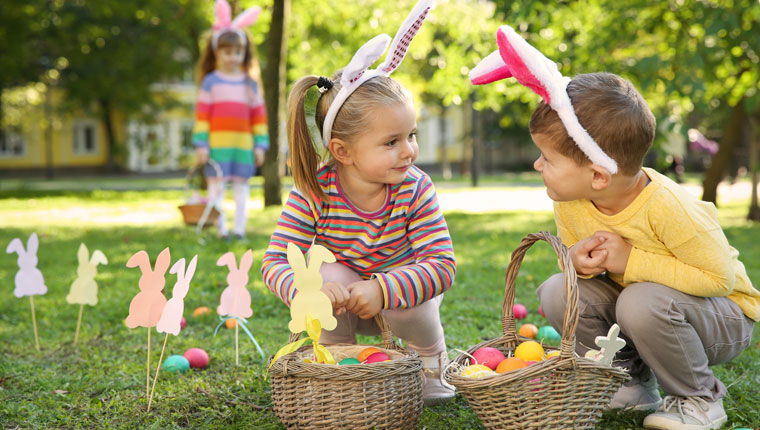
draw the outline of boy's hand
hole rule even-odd
[[[613,232],[601,231],[596,231],[593,237],[604,240],[602,244],[598,246],[598,250],[607,252],[606,261],[602,264],[609,273],[620,274],[624,274],[631,251],[632,246],[625,241],[623,237]]]
[[[199,165],[203,165],[208,161],[209,157],[209,149],[206,147],[196,147],[196,153],[198,160]]]
[[[264,149],[260,148],[254,148],[255,165],[257,168],[262,166],[264,162],[265,158],[265,154],[266,152]]]
[[[350,297],[346,306],[347,310],[356,314],[363,319],[368,319],[373,317],[382,310],[383,304],[383,295],[379,281],[375,279],[370,279],[357,282],[350,284],[347,288],[350,293]]]
[[[346,306],[349,300],[350,294],[348,289],[341,284],[333,282],[324,283],[320,290],[328,296],[335,310],[335,315],[341,315],[346,312]]]
[[[584,276],[594,276],[603,273],[606,269],[604,264],[608,254],[607,250],[598,248],[607,240],[601,236],[591,236],[581,240],[571,247],[569,251],[573,265],[577,273]]]

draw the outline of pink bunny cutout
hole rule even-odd
[[[243,255],[240,260],[240,266],[236,268],[236,257],[231,251],[223,255],[218,259],[217,264],[219,266],[227,265],[229,269],[229,273],[227,277],[228,286],[223,291],[217,311],[220,316],[230,316],[242,318],[248,318],[252,315],[251,300],[250,294],[246,288],[249,278],[248,274],[252,263],[252,250],[248,249]]]
[[[231,10],[230,6],[226,0],[216,0],[215,5],[215,21],[212,28],[214,32],[212,35],[212,47],[216,50],[219,36],[223,33],[229,31],[235,32],[240,36],[242,40],[246,40],[247,38],[243,29],[254,24],[257,20],[262,10],[260,6],[254,6],[250,7],[241,13],[233,20],[231,18]]]
[[[170,273],[177,274],[177,280],[172,291],[172,297],[165,305],[162,312],[161,317],[156,326],[157,333],[170,333],[176,336],[179,334],[181,321],[184,308],[184,299],[188,292],[190,284],[196,269],[197,259],[197,255],[194,255],[185,271],[185,259],[181,258],[170,268]]]
[[[165,285],[165,275],[170,263],[170,252],[168,246],[157,257],[154,270],[152,270],[150,260],[146,251],[142,250],[134,254],[125,265],[130,268],[139,267],[142,273],[139,282],[140,292],[132,299],[129,309],[129,314],[125,321],[128,328],[143,327],[155,327],[161,317],[165,305],[167,301],[162,292]]]
[[[36,233],[32,233],[27,242],[27,247],[25,251],[22,241],[18,238],[12,239],[6,249],[6,253],[11,253],[15,252],[19,255],[17,261],[19,269],[15,276],[15,284],[14,295],[19,298],[24,296],[43,295],[47,293],[47,288],[42,273],[37,267],[38,259],[36,254],[38,249],[39,243],[38,237]]]
[[[388,76],[399,67],[407,52],[410,43],[421,27],[429,12],[435,5],[435,0],[420,0],[415,6],[399,28],[392,42],[391,47],[382,64],[377,69],[367,70],[385,52],[390,40],[388,34],[381,34],[373,38],[360,47],[346,67],[344,67],[341,77],[341,88],[329,107],[324,120],[322,130],[323,144],[326,148],[330,141],[332,127],[338,112],[343,104],[352,93],[366,81],[377,76]]]
[[[512,77],[542,97],[558,114],[569,135],[592,162],[606,169],[613,175],[618,171],[617,163],[603,151],[578,120],[567,92],[567,86],[571,79],[562,75],[559,71],[556,64],[527,42],[508,25],[502,25],[497,32],[497,40],[498,50],[490,54],[471,70],[469,76],[472,83],[476,85],[485,84]]]

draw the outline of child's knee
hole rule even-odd
[[[651,333],[652,327],[657,321],[669,318],[667,309],[672,301],[668,297],[668,287],[659,284],[649,283],[636,283],[624,288],[617,300],[615,309],[617,322],[625,334],[635,338],[639,333],[645,336]]]
[[[542,308],[545,314],[563,314],[566,304],[566,293],[564,283],[564,273],[557,273],[549,278],[540,285],[537,290],[537,294]]]
[[[324,282],[333,282],[340,283],[346,286],[351,283],[361,281],[362,279],[358,274],[348,267],[338,262],[334,263],[324,263],[320,268],[320,273],[322,276]]]

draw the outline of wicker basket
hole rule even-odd
[[[378,347],[391,357],[390,361],[369,364],[339,365],[305,363],[302,358],[311,358],[312,345],[306,345],[297,350],[278,359],[269,370],[273,407],[278,418],[287,428],[309,429],[417,429],[423,409],[422,384],[422,362],[416,352],[400,348],[394,341],[385,318],[379,313],[375,318],[382,331],[383,345]],[[338,344],[327,346],[337,361],[348,356],[356,357],[367,345]],[[291,335],[290,342],[297,341],[300,335]]]
[[[211,200],[204,203],[191,203],[190,199],[192,192],[192,182],[198,178],[201,182],[205,182],[204,174],[205,164],[203,165],[197,165],[191,168],[186,175],[185,180],[185,199],[188,203],[178,206],[182,214],[185,224],[190,225],[196,225],[201,221],[204,211],[208,210],[207,218],[203,222],[202,228],[206,228],[211,225],[215,224],[220,214],[218,210],[214,207],[207,208],[208,205],[214,205]],[[215,177],[221,177],[222,173],[221,166],[210,158],[207,163],[215,173]]]
[[[567,305],[564,317],[561,343],[559,356],[535,363],[525,368],[515,370],[482,379],[474,379],[461,376],[453,365],[446,368],[443,378],[459,390],[487,429],[594,429],[603,411],[620,386],[631,378],[624,370],[599,363],[575,354],[575,332],[578,320],[578,295],[577,276],[566,248],[558,238],[546,232],[528,234],[514,252],[506,274],[506,285],[502,311],[502,337],[483,342],[471,348],[469,353],[486,346],[494,347],[506,354],[513,353],[518,344],[531,339],[517,335],[513,307],[515,296],[515,283],[520,265],[527,250],[538,240],[544,240],[550,243],[559,257],[561,266],[564,270]],[[464,366],[469,357],[461,353],[454,362]],[[556,348],[547,347],[547,352]]]

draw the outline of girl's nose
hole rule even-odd
[[[542,157],[538,157],[535,162],[534,161],[533,167],[536,171],[541,172],[543,167],[543,164]]]

